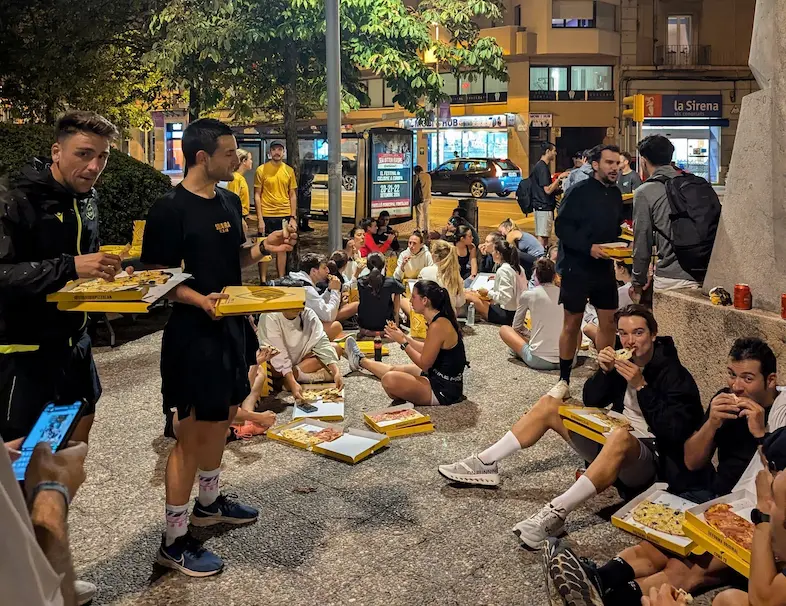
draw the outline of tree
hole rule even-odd
[[[230,0],[207,2],[196,0],[171,0],[154,21],[153,29],[159,39],[149,57],[173,83],[188,90],[192,117],[216,108],[230,109],[238,119],[260,113],[270,120],[281,119],[289,150],[298,150],[296,120],[312,115],[326,105],[325,31],[324,0]],[[342,110],[357,109],[367,96],[360,77],[370,72],[384,78],[395,94],[394,101],[411,112],[421,115],[444,99],[441,72],[450,71],[470,78],[485,75],[507,80],[502,50],[493,38],[480,37],[476,19],[499,20],[503,13],[501,0],[425,0],[416,8],[407,7],[402,0],[341,0]],[[448,39],[433,40],[431,26],[437,24]],[[297,152],[288,157],[297,172],[299,161]],[[435,58],[431,64],[424,62],[427,52]]]

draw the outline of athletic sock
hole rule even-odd
[[[512,431],[508,431],[500,440],[479,454],[478,457],[482,463],[489,465],[502,459],[520,450],[521,446],[518,440]]]
[[[556,508],[564,509],[569,514],[583,503],[593,497],[597,494],[596,488],[590,479],[586,475],[582,475],[566,492],[552,500],[551,505]]]
[[[604,593],[614,590],[630,581],[635,581],[635,573],[632,567],[628,563],[618,556],[610,560],[604,565],[598,568],[597,570]]]
[[[199,488],[198,501],[203,507],[207,507],[213,504],[219,495],[219,480],[220,468],[210,471],[198,470],[199,480]]]
[[[642,590],[636,581],[631,580],[607,593],[603,598],[603,602],[605,606],[628,606],[632,604],[640,604],[643,594]]]
[[[165,534],[165,542],[166,546],[170,546],[177,538],[186,534],[188,529],[188,504],[184,505],[172,505],[168,503],[165,506],[166,531]]]
[[[560,372],[560,379],[570,383],[571,372],[574,361],[572,358],[567,360],[560,358],[559,362]]]

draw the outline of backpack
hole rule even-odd
[[[412,207],[417,206],[423,203],[423,192],[422,185],[419,178],[416,178],[415,182],[413,186]]]
[[[707,272],[720,218],[721,205],[714,189],[705,179],[689,173],[681,173],[671,179],[660,174],[650,179],[664,184],[670,208],[671,237],[656,228],[659,233],[671,243],[680,266],[698,282],[703,282]]]
[[[524,215],[527,216],[534,211],[532,198],[531,181],[529,178],[522,178],[517,188],[516,193],[517,201]]]

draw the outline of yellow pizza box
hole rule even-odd
[[[715,504],[730,504],[733,512],[751,523],[751,511],[756,507],[757,497],[752,493],[745,490],[740,490],[694,507],[686,511],[686,522],[692,526],[694,530],[719,547],[726,553],[731,555],[749,565],[751,556],[750,551],[737,543],[706,522],[704,512]],[[709,546],[705,545],[708,551],[712,551]]]
[[[399,429],[392,429],[385,432],[390,438],[395,438],[424,433],[432,433],[435,429],[433,423],[426,423],[424,424],[416,425]]]
[[[634,238],[633,235],[629,235],[625,233],[624,233],[620,235],[620,239],[625,241],[628,242],[633,242]]]
[[[129,256],[131,245],[129,244],[127,245],[104,245],[99,247],[99,252],[103,252],[107,254],[113,254],[121,257],[121,258]]]
[[[373,340],[362,340],[357,342],[360,350],[366,357],[373,357],[374,353],[374,344]],[[389,347],[383,343],[382,348],[382,356],[388,356],[390,352]]]
[[[390,444],[390,439],[387,435],[348,427],[344,432],[342,436],[330,442],[324,442],[312,447],[311,451],[351,464],[357,463]]]
[[[592,430],[585,426],[564,417],[563,424],[565,428],[572,432],[587,438],[588,439],[602,445],[606,443],[606,436],[601,433]]]
[[[559,413],[564,419],[572,421],[574,424],[582,426],[585,430],[589,430],[596,434],[601,434],[604,438],[602,442],[594,436],[593,437],[587,436],[583,433],[579,434],[599,443],[605,443],[605,437],[615,428],[603,419],[594,415],[598,413],[604,413],[609,417],[615,419],[625,420],[625,415],[606,408],[585,407],[577,406],[566,406],[564,405],[559,407]],[[654,439],[654,435],[648,432],[642,432],[635,430],[631,430],[631,434],[638,439]]]
[[[369,411],[363,414],[364,422],[377,432],[393,435],[389,432],[411,427],[432,423],[430,416],[415,410],[413,404],[409,403]],[[412,411],[412,417],[396,420],[375,421],[374,417],[381,414],[392,413],[397,413],[403,411]]]
[[[700,546],[726,564],[747,578],[750,578],[750,563],[743,560],[727,550],[723,545],[719,544],[706,534],[703,529],[696,526],[688,519],[686,514],[686,520],[683,526],[684,532]]]
[[[627,242],[613,242],[611,243],[603,243],[599,245],[606,254],[613,258],[625,258],[632,257],[633,252],[632,248],[629,247]]]
[[[627,201],[632,201],[634,197],[634,194],[632,193],[624,193],[626,194],[622,194],[622,199],[624,202]]]
[[[300,408],[295,404],[293,408],[292,420],[307,419],[318,419],[324,421],[343,421],[345,416],[345,406],[344,391],[342,388],[340,399],[336,401],[324,402],[320,396],[315,402],[308,402],[318,409],[313,412],[307,412]],[[315,391],[334,387],[335,383],[323,383],[321,384],[312,384],[302,385],[303,391]]]
[[[244,315],[256,313],[275,312],[290,310],[302,310],[305,306],[305,288],[301,287],[238,286],[228,286],[223,288],[222,293],[228,295],[228,299],[219,301],[216,307],[216,315],[220,316]]]
[[[61,290],[47,296],[47,302],[57,302],[59,311],[125,313],[147,313],[151,306],[180,284],[191,278],[191,274],[185,273],[179,268],[169,268],[162,271],[172,275],[166,283],[158,285],[146,285],[110,292],[83,292],[75,293],[71,292],[74,286],[86,280],[79,280],[70,282]]]
[[[286,430],[297,429],[302,429],[303,431],[315,433],[323,429],[330,428],[343,432],[343,426],[339,424],[332,424],[315,419],[301,419],[282,425],[277,425],[267,430],[266,434],[268,438],[278,441],[306,450],[311,450],[311,445],[304,441],[297,440],[283,434]]]
[[[658,504],[662,504],[683,512],[697,504],[681,498],[666,491],[668,485],[664,483],[655,483],[644,492],[624,506],[613,515],[611,520],[613,525],[663,548],[680,556],[686,556],[698,550],[704,552],[690,537],[675,535],[652,529],[636,521],[633,517],[632,512],[641,503],[647,501]]]

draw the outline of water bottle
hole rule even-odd
[[[468,326],[475,326],[475,307],[474,303],[470,303],[468,307],[466,318]]]

